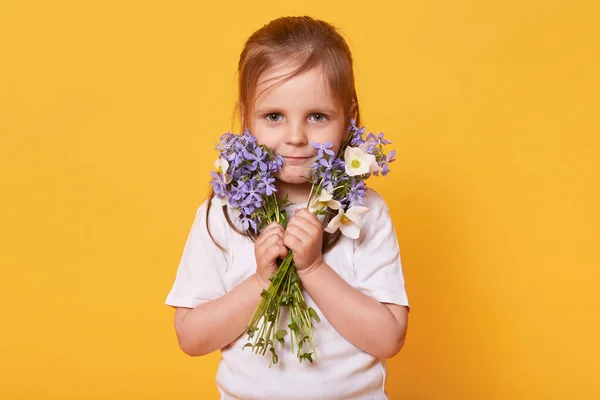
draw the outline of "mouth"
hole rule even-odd
[[[310,160],[314,157],[310,156],[306,157],[287,156],[283,156],[284,159],[287,165],[288,164],[293,165],[302,164],[309,160]]]

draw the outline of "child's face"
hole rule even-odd
[[[333,145],[332,149],[336,155],[344,137],[346,124],[342,107],[331,94],[327,83],[319,68],[314,68],[282,83],[277,84],[261,94],[264,89],[274,84],[275,80],[269,80],[289,73],[294,69],[283,67],[264,73],[260,78],[255,93],[260,96],[255,101],[251,117],[251,133],[257,138],[259,143],[267,146],[285,158],[285,165],[276,177],[281,181],[293,184],[300,184],[308,182],[303,177],[316,158],[317,151],[310,142],[324,143],[330,141]]]

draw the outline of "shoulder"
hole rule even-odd
[[[382,230],[386,230],[393,226],[390,211],[388,205],[382,195],[372,188],[368,188],[363,199],[364,205],[368,210],[364,215],[361,222],[361,232],[364,231],[364,235],[361,233],[359,243],[368,238],[378,234]]]
[[[224,239],[234,231],[230,226],[225,216],[225,213],[221,206],[216,206],[211,204],[210,199],[206,199],[196,208],[195,223],[197,229],[206,230],[210,230],[210,232],[217,240]]]
[[[387,204],[384,199],[383,196],[373,189],[371,188],[367,188],[364,198],[364,206],[370,209],[388,208]]]

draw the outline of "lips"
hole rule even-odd
[[[304,157],[292,156],[283,156],[283,157],[285,160],[286,164],[294,165],[297,164],[302,164],[311,159],[313,157],[311,156]]]

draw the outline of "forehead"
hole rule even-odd
[[[256,109],[263,107],[288,107],[292,108],[305,107],[322,107],[333,108],[337,106],[335,99],[330,89],[326,76],[323,72],[322,68],[318,67],[313,68],[286,80],[285,79],[296,71],[299,66],[287,64],[273,68],[260,75],[255,92],[254,104]]]

